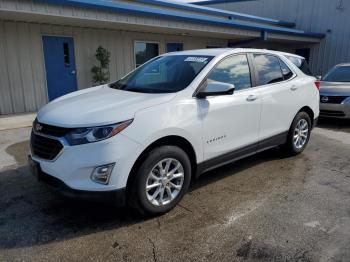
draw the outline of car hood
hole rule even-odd
[[[42,108],[38,113],[38,118],[39,122],[51,125],[70,128],[96,126],[105,125],[119,122],[134,118],[136,112],[143,109],[167,102],[176,96],[176,93],[166,94],[154,94],[130,92],[110,88],[106,85],[102,86],[86,89],[68,94],[51,102]]]
[[[329,82],[321,81],[320,93],[325,94],[337,96],[345,96],[349,95],[350,97],[350,83],[348,82]]]

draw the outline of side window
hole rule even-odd
[[[249,88],[252,86],[251,82],[251,78],[249,66],[248,61],[246,55],[234,55],[227,58],[217,64],[208,77],[208,81],[224,82],[225,83],[234,84],[236,90],[240,90]]]
[[[276,56],[271,55],[259,54],[255,54],[254,56],[254,60],[256,68],[258,72],[258,85],[265,85],[280,82],[284,80],[281,69],[280,65],[279,60]]]
[[[310,76],[314,76],[313,75],[306,60],[301,58],[290,56],[285,56],[295,65],[305,74]]]
[[[280,64],[283,76],[283,79],[286,80],[291,79],[293,77],[293,73],[287,65],[281,60],[280,59]]]

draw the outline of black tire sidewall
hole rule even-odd
[[[165,213],[175,207],[179,202],[187,191],[190,184],[191,178],[191,164],[189,158],[185,152],[181,149],[175,146],[162,146],[152,150],[148,155],[139,169],[135,180],[134,187],[134,192],[136,199],[138,203],[138,208],[141,213],[153,215]],[[145,188],[146,183],[149,173],[156,164],[160,161],[166,158],[173,158],[177,160],[182,164],[184,171],[184,181],[183,186],[180,192],[176,198],[170,203],[166,205],[162,206],[155,206],[150,203],[147,198]]]
[[[305,112],[299,112],[296,116],[293,121],[289,132],[287,145],[290,152],[290,153],[294,154],[298,154],[304,151],[309,141],[311,135],[311,131],[312,127],[310,116]],[[307,139],[303,147],[299,148],[299,149],[295,147],[293,140],[294,135],[294,131],[296,127],[296,126],[301,119],[305,119],[307,121],[308,125],[308,134]]]

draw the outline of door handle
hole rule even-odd
[[[74,74],[72,75],[76,74],[76,70],[74,70],[70,72],[72,73],[70,74]]]
[[[290,89],[292,90],[290,91],[295,91],[299,88],[295,85],[292,85]]]
[[[253,95],[249,95],[246,100],[250,102],[254,101],[259,98],[257,97],[259,96]]]

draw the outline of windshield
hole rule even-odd
[[[211,60],[213,56],[199,56],[177,55],[172,55],[170,56],[164,56],[158,57],[144,64],[137,69],[136,70],[120,80],[110,85],[111,88],[128,91],[147,93],[169,93],[181,91],[187,87],[201,71]]]
[[[337,66],[339,67],[335,67],[328,72],[322,79],[323,81],[336,82],[350,82],[350,66]]]

